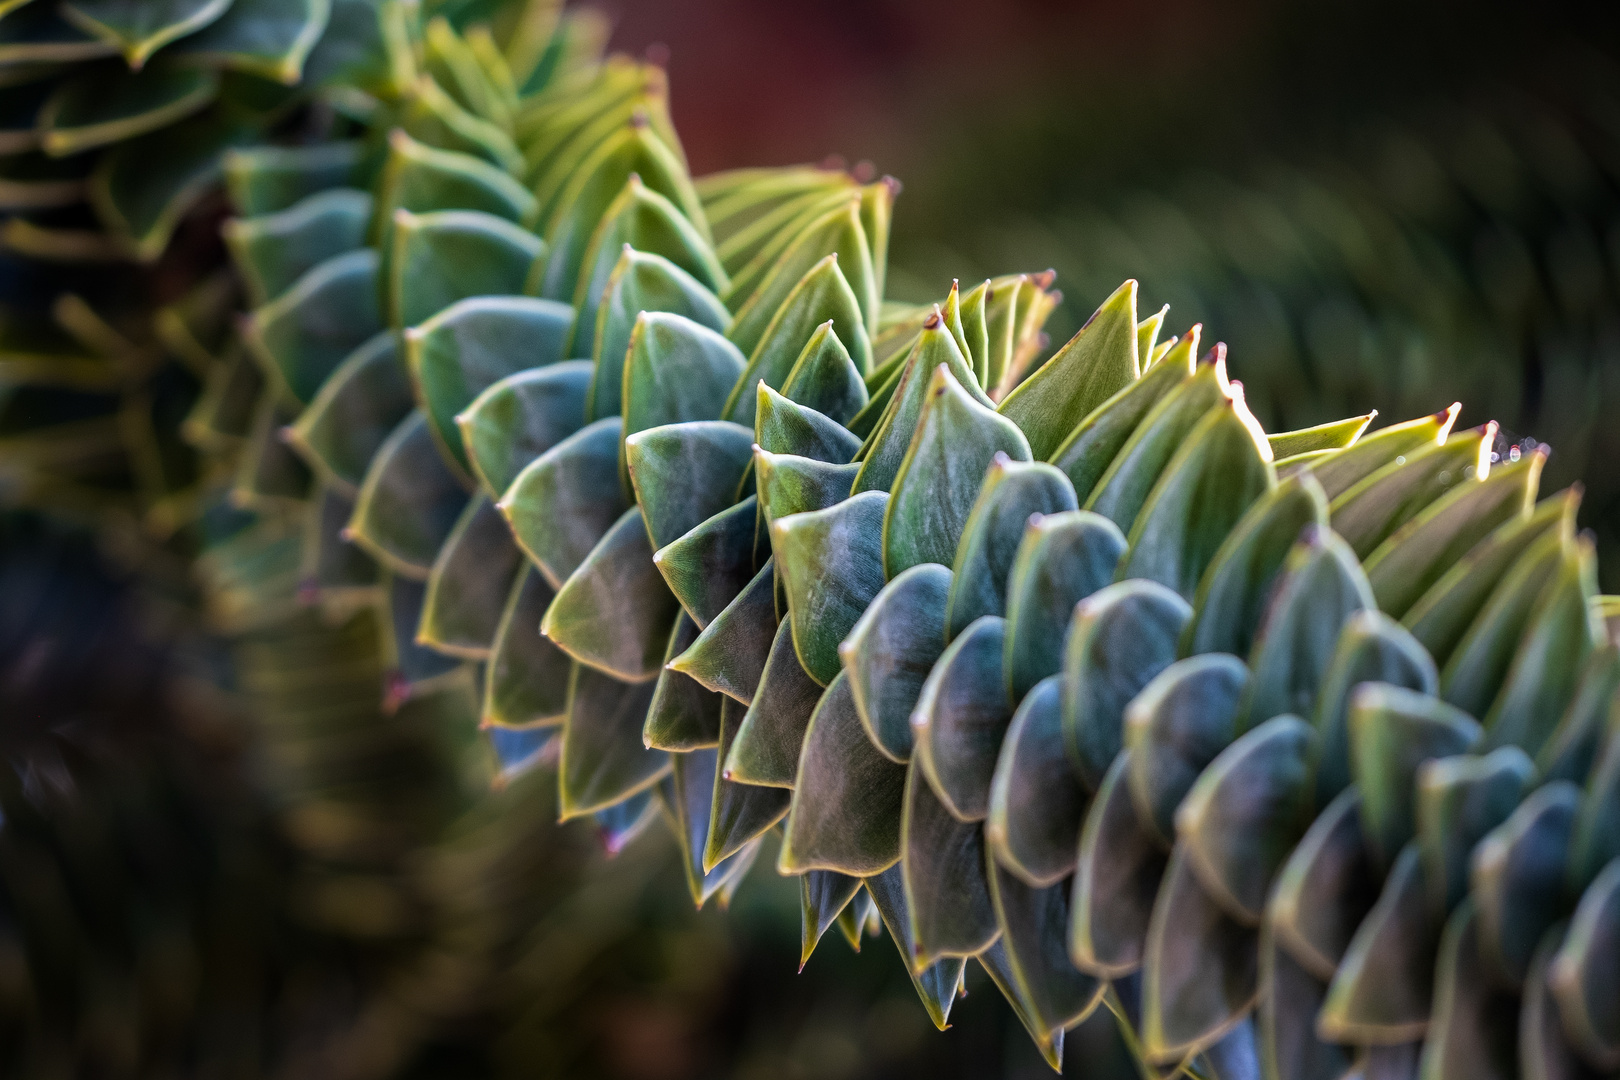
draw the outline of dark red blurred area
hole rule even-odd
[[[1009,108],[1081,76],[1146,80],[1166,77],[1200,53],[1219,50],[1250,34],[1260,3],[1250,0],[1219,4],[1198,0],[1163,0],[1134,4],[1040,0],[885,0],[796,3],[731,0],[608,0],[598,5],[614,19],[613,47],[640,54],[651,42],[667,47],[675,121],[696,174],[746,164],[778,164],[817,160],[834,153],[897,173],[959,118],[988,107]]]

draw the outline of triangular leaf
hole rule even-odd
[[[664,665],[659,674],[643,732],[644,742],[650,747],[676,752],[719,746],[722,696],[700,684],[689,676],[671,669],[670,662],[684,652],[696,640],[699,630],[688,614],[682,611],[677,617],[664,654]]]
[[[1047,1065],[1055,1071],[1061,1070],[1064,1053],[1064,1029],[1044,1030],[1013,974],[1012,966],[1005,943],[999,939],[977,957],[984,970],[1012,1008]]]
[[[843,464],[850,461],[859,449],[860,441],[839,423],[778,393],[760,380],[754,417],[754,440],[761,449],[773,454],[790,454],[835,464]]]
[[[884,563],[886,575],[893,579],[908,568],[927,563],[945,564],[951,562],[989,466],[999,458],[1029,461],[1029,449],[1017,427],[976,401],[958,384],[945,364],[934,369],[912,441],[895,476],[884,522]]]
[[[320,484],[314,493],[305,521],[299,589],[301,593],[313,590],[324,612],[346,612],[377,603],[380,598],[380,570],[376,562],[357,546],[342,538],[342,533],[353,513],[353,501],[331,485]]]
[[[737,323],[729,336],[740,346],[749,349],[748,364],[726,403],[725,416],[740,423],[751,423],[755,388],[760,381],[779,390],[784,386],[819,326],[830,323],[840,347],[847,339],[856,371],[864,371],[869,363],[870,350],[860,303],[840,268],[836,251],[815,263],[780,301],[763,330],[757,329],[753,317],[759,309],[747,307],[738,311]]]
[[[913,971],[926,967],[943,956],[972,956],[983,950],[999,934],[985,876],[986,860],[982,833],[977,824],[959,821],[938,801],[914,760],[908,770],[902,828],[902,874],[911,921],[910,964]]]
[[[566,715],[571,660],[538,632],[539,624],[555,593],[535,568],[526,566],[520,570],[504,608],[485,671],[483,722],[488,725],[511,727],[560,723]]]
[[[741,864],[751,863],[757,848],[751,846],[705,872],[702,863],[703,853],[710,831],[710,817],[718,751],[712,748],[704,748],[673,756],[673,781],[669,795],[676,807],[677,833],[688,883],[694,903],[700,907],[711,897],[722,890]]]
[[[1091,803],[1083,824],[1074,879],[1069,940],[1070,959],[1082,970],[1104,978],[1119,979],[1140,967],[1152,910],[1166,862],[1162,840],[1139,819],[1130,790],[1131,753],[1126,749],[1113,761]]]
[[[858,463],[836,465],[794,455],[776,455],[755,446],[754,451],[754,472],[760,508],[767,526],[779,519],[797,513],[825,509],[847,498],[850,484],[859,468]]]
[[[1544,588],[1527,622],[1504,682],[1484,717],[1488,746],[1517,746],[1534,755],[1540,753],[1577,693],[1582,668],[1593,647],[1607,636],[1593,617],[1592,602],[1596,595],[1596,558],[1591,537],[1585,534],[1563,552],[1556,577]],[[1450,685],[1452,694],[1461,694],[1461,679]]]
[[[490,657],[501,615],[523,560],[502,517],[486,496],[478,495],[470,500],[433,564],[418,634],[419,641],[449,654],[477,659]]]
[[[590,244],[572,301],[578,314],[572,341],[571,355],[590,355],[593,351],[598,307],[611,274],[626,244],[634,250],[661,256],[687,272],[717,295],[725,290],[730,281],[701,234],[665,196],[648,188],[636,174],[631,176],[615,200],[607,209]]]
[[[429,147],[397,128],[389,134],[389,154],[376,184],[372,223],[368,231],[368,242],[380,244],[391,226],[395,209],[403,209],[417,214],[441,210],[482,211],[513,222],[521,222],[535,204],[532,195],[502,169],[469,154]]]
[[[1520,562],[1520,557],[1536,542],[1555,531],[1574,537],[1574,514],[1579,502],[1579,490],[1571,489],[1543,500],[1526,519],[1507,521],[1477,545],[1431,587],[1401,619],[1441,666],[1446,663],[1505,575]]]
[[[975,375],[981,388],[989,383],[989,329],[987,319],[987,301],[992,289],[991,281],[986,280],[959,297],[957,301],[962,337],[965,344],[965,355],[972,361]]]
[[[988,815],[991,785],[1002,742],[1013,711],[1006,698],[1003,673],[1004,621],[998,616],[985,616],[971,624],[946,647],[924,681],[910,720],[915,733],[913,757],[944,807],[961,821],[978,821]]]
[[[771,526],[772,549],[788,598],[795,650],[807,674],[825,686],[841,671],[837,648],[884,584],[881,550],[882,519],[889,496],[879,492],[865,492],[823,510],[775,518]]]
[[[1150,681],[1126,709],[1125,743],[1130,752],[1129,786],[1141,823],[1155,833],[1166,846],[1174,839],[1174,813],[1199,775],[1233,739],[1239,705],[1250,675],[1240,660],[1227,654],[1206,654],[1175,662]]]
[[[323,383],[317,396],[287,431],[288,443],[327,481],[356,496],[370,463],[389,435],[412,410],[414,402],[409,378],[398,356],[395,335],[383,330],[355,350]]]
[[[500,217],[480,211],[446,210],[415,214],[401,208],[394,213],[386,265],[388,322],[398,330],[415,326],[459,300],[470,297],[522,295],[528,268],[544,252],[541,239]],[[541,338],[540,362],[563,358],[562,347],[573,315],[566,305],[545,301],[550,311],[564,323],[561,332],[549,327]]]
[[[1172,1064],[1219,1041],[1240,1022],[1256,1000],[1258,989],[1258,944],[1256,932],[1230,919],[1202,888],[1182,849],[1172,853],[1154,908],[1144,955],[1141,1029],[1145,1053],[1151,1062]]]
[[[617,452],[620,429],[620,418],[613,417],[588,425],[551,448],[524,468],[496,504],[511,525],[516,541],[556,589],[572,574],[628,506],[617,480]]]
[[[872,254],[860,217],[859,197],[817,219],[800,232],[746,299],[737,293],[746,280],[739,275],[727,300],[737,305],[737,320],[729,336],[751,358],[750,375],[755,369],[754,360],[766,358],[759,346],[781,336],[786,359],[778,378],[785,374],[814,326],[832,317],[858,367],[865,371],[870,361],[865,316],[878,306]],[[843,281],[843,296],[835,300],[837,282],[823,282],[828,259]],[[846,297],[855,300],[860,321],[844,332],[849,316]],[[757,377],[770,378],[762,368]],[[807,280],[815,284],[801,292]]]
[[[672,669],[684,673],[710,689],[723,693],[744,705],[750,704],[761,679],[776,629],[774,609],[774,562],[768,559],[762,568],[708,624],[687,650],[669,662]]]
[[[804,967],[827,928],[849,907],[862,885],[861,879],[831,871],[810,871],[800,877],[802,929],[800,971]]]
[[[716,249],[733,280],[724,296],[729,306],[738,306],[756,291],[761,283],[777,266],[786,250],[803,236],[811,225],[846,206],[855,194],[850,176],[842,172],[826,172],[820,182],[772,205],[757,201],[751,209],[746,225],[728,236]],[[800,274],[820,256],[805,252],[809,260],[800,270]]]
[[[644,747],[640,735],[654,687],[653,682],[626,683],[576,662],[569,683],[567,718],[564,725],[559,774],[561,816],[565,819],[607,808],[658,782],[671,768],[670,754]]]
[[[945,602],[952,581],[949,569],[934,563],[923,563],[893,578],[875,597],[837,649],[863,726],[879,750],[896,762],[908,760],[912,746],[911,716],[923,683],[943,650]]]
[[[793,650],[791,624],[785,619],[777,628],[758,685],[723,764],[725,776],[738,782],[788,788],[793,785],[806,730],[822,690],[804,671]]]
[[[1175,813],[1178,847],[1205,892],[1231,917],[1250,926],[1259,924],[1274,876],[1306,828],[1314,808],[1310,773],[1316,738],[1313,729],[1295,716],[1283,715],[1265,721],[1229,745],[1199,776]]]
[[[848,422],[868,404],[869,395],[858,367],[835,330],[833,319],[829,318],[812,333],[780,386],[782,395],[841,424]]]
[[[1276,480],[1259,427],[1244,404],[1239,384],[1231,384],[1226,400],[1209,411],[1188,436],[1164,470],[1130,528],[1128,551],[1121,562],[1120,578],[1143,577],[1161,582],[1191,600],[1203,575],[1227,536],[1251,504],[1274,487]]]
[[[1152,362],[1158,337],[1169,311],[1170,305],[1165,303],[1160,309],[1139,321],[1137,325],[1137,347],[1138,357],[1142,370],[1146,371]]]
[[[423,73],[399,89],[400,103],[395,115],[400,128],[423,143],[472,156],[492,164],[508,174],[515,174],[522,166],[524,158],[503,126],[486,119],[465,107],[430,74]]]
[[[455,303],[404,334],[407,362],[435,434],[460,467],[470,472],[470,464],[457,419],[483,391],[505,378],[528,369],[543,367],[561,359],[561,340],[568,326],[569,310],[555,302],[515,296],[480,296]]]
[[[1509,818],[1482,839],[1471,855],[1470,894],[1478,910],[1481,955],[1495,978],[1510,986],[1522,986],[1539,944],[1564,913],[1565,871],[1581,790],[1568,781],[1555,781],[1531,793]]]
[[[1457,755],[1422,764],[1416,778],[1416,834],[1424,866],[1424,876],[1433,909],[1449,914],[1468,892],[1470,856],[1477,844],[1516,809],[1534,778],[1534,765],[1520,748],[1502,747],[1483,756]]]
[[[342,361],[385,328],[376,303],[377,252],[363,248],[328,260],[310,270],[274,301],[254,312],[243,333],[247,342],[281,386],[299,402],[309,402]]]
[[[1315,705],[1346,620],[1356,612],[1376,607],[1364,574],[1349,547],[1329,530],[1311,525],[1289,552],[1274,586],[1249,659],[1252,677],[1239,721],[1240,732],[1279,714],[1309,715]]]
[[[993,457],[964,525],[954,553],[952,590],[948,605],[946,637],[953,639],[975,620],[985,615],[1001,616],[1005,613],[1007,582],[1031,515],[1049,515],[1077,509],[1072,489],[1061,474],[1048,465],[1016,462],[1002,453]]]
[[[991,859],[988,871],[991,898],[1012,981],[1036,1028],[1052,1032],[1075,1026],[1100,1003],[1107,984],[1093,976],[1075,969],[1067,954],[1066,933],[1070,921],[1068,881],[1060,881],[1047,887],[1033,888]]]
[[[1398,618],[1406,613],[1427,590],[1492,531],[1505,522],[1527,516],[1534,505],[1544,454],[1539,448],[1520,461],[1481,470],[1478,483],[1460,485],[1400,528],[1365,559],[1365,568],[1381,609]]]
[[[655,553],[654,563],[679,602],[700,626],[706,629],[758,574],[760,552],[756,548],[757,500],[753,496],[709,518]],[[763,653],[765,645],[761,642],[757,650]],[[772,599],[767,588],[765,600]]]
[[[1351,783],[1348,719],[1352,690],[1362,682],[1388,683],[1432,696],[1438,689],[1438,675],[1432,660],[1413,636],[1380,611],[1364,610],[1352,613],[1345,623],[1330,661],[1319,682],[1314,713],[1310,717],[1321,738],[1315,781],[1318,805],[1324,805]]]
[[[649,189],[667,197],[703,236],[708,230],[682,160],[648,121],[646,111],[631,115],[630,122],[601,142],[572,171],[566,183],[548,209],[548,224],[544,235],[551,250],[542,283],[541,295],[566,300],[573,296],[584,270],[588,246],[603,216],[633,174],[639,176]]]
[[[640,430],[624,440],[630,478],[655,548],[666,547],[720,512],[730,509],[739,483],[752,458],[753,437],[745,427],[719,421],[696,421]]]
[[[938,367],[944,363],[964,388],[971,385],[972,373],[954,340],[935,314],[930,317],[908,359],[883,416],[861,451],[862,468],[852,488],[852,493],[890,489],[900,469],[911,443]]]
[[[1086,511],[1069,511],[1029,519],[1008,579],[1005,667],[1009,700],[1017,704],[1036,682],[1063,669],[1063,635],[1071,620],[1075,605],[1111,582],[1126,542],[1116,526],[1105,518]]]
[[[1280,948],[1313,977],[1325,983],[1331,980],[1358,926],[1377,899],[1378,873],[1364,844],[1359,792],[1352,788],[1342,792],[1317,816],[1280,870],[1267,909],[1267,927]]]
[[[347,535],[390,568],[411,577],[424,580],[466,504],[468,494],[445,463],[433,439],[425,415],[419,409],[400,422],[373,458],[358,496],[354,515]]]
[[[1267,437],[1275,461],[1301,454],[1325,450],[1338,450],[1354,445],[1377,414],[1375,410],[1369,413],[1293,431],[1272,434]]]
[[[901,856],[900,835],[906,768],[887,759],[872,744],[861,725],[846,678],[840,673],[831,680],[811,719],[800,760],[778,866],[782,873],[794,874],[814,869],[827,869],[868,877],[893,865]]]
[[[1461,405],[1455,404],[1438,413],[1382,428],[1362,437],[1353,446],[1322,458],[1310,467],[1330,500],[1335,499],[1375,472],[1403,456],[1411,457],[1427,446],[1445,444]]]
[[[637,321],[643,312],[663,312],[680,316],[719,335],[730,325],[730,315],[714,295],[687,272],[660,256],[636,251],[626,247],[610,276],[598,313],[592,353],[595,369],[591,392],[591,420],[621,413],[628,355]],[[708,366],[726,365],[726,358],[736,359],[741,354],[705,338],[692,344],[711,359]],[[719,410],[705,404],[706,419],[721,416]]]
[[[1471,717],[1437,699],[1388,684],[1363,683],[1352,692],[1349,726],[1352,776],[1362,795],[1361,812],[1365,843],[1380,865],[1387,867],[1415,832],[1415,781],[1420,765],[1427,760],[1468,752],[1481,737],[1480,727]]]
[[[230,494],[232,502],[242,508],[275,512],[303,502],[308,496],[311,480],[310,470],[280,435],[293,412],[273,390],[265,389],[255,407],[245,445],[236,460],[235,475]]]
[[[1329,517],[1334,529],[1350,544],[1360,558],[1368,557],[1400,528],[1453,489],[1489,469],[1489,458],[1496,431],[1494,423],[1450,436],[1443,445],[1432,444],[1395,459],[1331,501]]]
[[[335,187],[362,187],[364,183],[361,165],[363,150],[361,140],[334,140],[299,146],[258,145],[229,151],[223,162],[226,186],[236,212],[246,217],[254,217],[289,209],[304,199]]]
[[[349,188],[338,188],[314,194],[283,211],[254,217],[228,220],[220,228],[254,306],[265,304],[296,282],[299,277],[322,261],[362,247],[371,210],[370,194]]]
[[[1421,1057],[1421,1074],[1441,1080],[1514,1080],[1519,1076],[1516,1031],[1517,998],[1492,985],[1482,962],[1478,913],[1473,903],[1466,903],[1455,912],[1442,933],[1436,966],[1434,1014]]]
[[[1062,692],[1062,721],[1065,750],[1080,779],[1093,790],[1099,788],[1105,773],[1124,745],[1124,709],[1143,687],[1176,659],[1177,643],[1192,613],[1183,598],[1157,583],[1137,579],[1109,585],[1076,605],[1065,641]]]
[[[1073,871],[1088,796],[1063,750],[1061,695],[1063,677],[1055,675],[1041,681],[1023,698],[1008,727],[991,784],[988,815],[984,828],[988,846],[998,862],[1031,888],[1044,888],[1058,883]]]
[[[1545,779],[1566,779],[1579,781],[1588,775],[1601,749],[1611,703],[1620,692],[1620,645],[1609,643],[1600,645],[1589,654],[1583,666],[1576,692],[1552,734],[1536,757],[1538,770]]]
[[[1194,613],[1183,652],[1188,655],[1218,651],[1249,655],[1275,583],[1302,532],[1310,525],[1327,526],[1327,502],[1319,484],[1307,473],[1288,475],[1250,507],[1221,545],[1201,580],[1194,598]]]
[[[541,632],[581,663],[626,681],[650,680],[661,670],[662,656],[667,643],[666,628],[672,625],[680,607],[657,570],[639,507],[631,507],[613,525],[561,586],[541,626]]]
[[[1435,953],[1441,928],[1425,893],[1421,858],[1415,842],[1404,847],[1396,857],[1377,902],[1357,930],[1332,981],[1316,1026],[1320,1036],[1332,1042],[1394,1044],[1421,1038],[1427,1029],[1431,1007]]]
[[[868,877],[865,882],[868,893],[873,897],[876,910],[910,971],[911,965],[906,944],[911,940],[910,917],[900,866],[896,865],[880,874]],[[936,962],[920,972],[911,971],[913,985],[931,1019],[939,1030],[947,1030],[949,1013],[960,991],[965,961],[960,958],[947,958]]]
[[[1542,537],[1503,575],[1441,671],[1441,697],[1472,715],[1483,715],[1495,699],[1505,680],[1513,657],[1543,594],[1562,576],[1575,553],[1576,544],[1560,530]]]
[[[387,575],[382,591],[384,599],[382,616],[386,627],[383,643],[387,671],[384,711],[393,711],[415,698],[420,698],[461,678],[466,669],[462,661],[416,643],[416,633],[425,596],[425,582],[398,575]]]
[[[681,315],[648,311],[636,318],[622,370],[622,408],[625,438],[661,425],[716,421],[720,413],[720,403],[742,369],[742,355],[720,334]],[[629,483],[628,471],[622,477]]]
[[[454,419],[473,472],[484,491],[497,500],[506,493],[525,466],[582,427],[587,392],[592,370],[589,361],[565,361],[507,376],[486,388]]]
[[[1093,409],[1051,454],[1050,461],[1068,476],[1080,499],[1089,500],[1101,480],[1144,422],[1164,399],[1184,383],[1194,372],[1200,326],[1194,325],[1173,350],[1161,362]]]
[[[1105,401],[1137,379],[1142,368],[1137,353],[1136,320],[1137,281],[1128,279],[1091,317],[1077,335],[1002,401],[999,411],[1018,425],[1028,438],[1035,460],[1047,460],[1084,418]]]
[[[1257,1008],[1256,1024],[1263,1076],[1287,1077],[1293,1080],[1339,1080],[1350,1072],[1352,1062],[1348,1049],[1319,1039],[1315,1032],[1315,1017],[1326,994],[1326,984],[1298,964],[1290,954],[1276,943],[1275,936],[1268,926],[1262,928],[1259,947],[1261,996]]]
[[[787,815],[791,795],[783,789],[732,782],[722,770],[715,780],[708,833],[701,861],[706,871],[712,869],[724,859],[740,851]],[[733,746],[745,706],[728,696],[722,704],[717,762],[724,762]]]

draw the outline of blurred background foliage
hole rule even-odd
[[[938,296],[943,282],[1050,264],[1068,298],[1048,327],[1058,342],[1125,276],[1142,279],[1144,305],[1170,302],[1176,331],[1197,320],[1232,347],[1232,366],[1269,428],[1296,427],[1381,406],[1392,421],[1464,399],[1466,423],[1492,419],[1554,445],[1547,485],[1585,481],[1584,519],[1601,537],[1606,590],[1620,582],[1620,91],[1620,14],[1612,4],[1169,0],[1146,4],[892,0],[793,5],[728,0],[616,0],[611,47],[668,57],[674,118],[695,171],[846,156],[904,179],[891,256],[891,293],[910,300]],[[850,1078],[1050,1075],[998,994],[971,978],[950,1032],[933,1032],[888,941],[869,937],[859,957],[831,933],[800,975],[796,884],[756,870],[728,914],[690,911],[673,841],[654,827],[610,859],[587,828],[554,826],[550,772],[535,768],[486,791],[487,749],[437,741],[444,725],[397,723],[367,749],[348,792],[384,814],[365,823],[330,812],[294,719],[245,722],[240,697],[217,690],[224,661],[190,621],[180,574],[129,576],[126,559],[31,516],[0,526],[0,693],[6,713],[0,775],[0,1072],[8,1076]],[[1066,1076],[1128,1075],[1102,1016],[1069,1039]],[[214,263],[216,206],[182,228],[178,259]]]
[[[447,747],[410,748],[436,728],[399,711],[390,741],[370,733],[362,746],[380,757],[342,794],[387,820],[343,821],[300,757],[274,701],[252,722],[203,670],[209,652],[181,623],[165,623],[142,581],[111,569],[83,535],[29,514],[0,518],[0,681],[6,707],[0,776],[0,1072],[9,1077],[586,1078],[656,1080],[714,1077],[849,1080],[917,1075],[1034,1077],[1050,1074],[1003,1000],[976,969],[950,1032],[936,1033],[886,935],[866,938],[859,956],[833,931],[799,975],[799,885],[765,870],[776,854],[768,850],[729,910],[692,911],[678,849],[667,829],[649,828],[615,856],[589,826],[555,824],[555,773],[535,767],[484,790],[471,746],[460,759],[468,784],[445,787]],[[1125,1076],[1111,1021],[1096,1018],[1068,1043],[1080,1076]],[[328,770],[341,758],[329,744],[306,757]]]
[[[1049,1072],[992,985],[971,979],[956,1029],[935,1032],[886,936],[868,937],[859,957],[833,932],[798,976],[798,882],[758,869],[728,911],[692,912],[678,850],[667,830],[652,827],[612,858],[590,827],[556,825],[554,773],[532,768],[486,792],[471,779],[463,792],[430,786],[445,777],[406,752],[413,729],[407,712],[353,804],[399,811],[382,829],[344,828],[300,782],[274,709],[253,726],[196,666],[208,658],[179,626],[160,623],[140,581],[111,570],[83,536],[34,516],[9,515],[0,524],[0,682],[6,706],[0,790],[0,1072],[8,1077],[589,1078],[872,1078],[916,1075],[1036,1077]],[[1071,1041],[1071,1055],[1114,1054],[1112,1027],[1099,1021]],[[411,789],[416,797],[388,802],[387,790]]]

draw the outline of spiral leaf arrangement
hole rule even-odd
[[[237,292],[215,240],[223,162],[229,151],[285,133],[316,139],[332,125],[333,107],[387,83],[376,6],[365,0],[5,0],[0,6],[0,269],[0,462],[5,500],[123,528],[132,538],[166,540],[195,517],[198,501],[196,460],[179,435],[178,426],[229,327]]]
[[[615,847],[661,816],[675,830],[694,901],[731,897],[774,832],[778,870],[802,881],[805,961],[827,927],[887,926],[928,1012],[943,1028],[971,957],[985,968],[1055,1067],[1065,1030],[1105,1005],[1152,1076],[1601,1076],[1620,1067],[1620,738],[1613,715],[1620,670],[1590,539],[1573,530],[1578,489],[1537,500],[1544,451],[1508,444],[1491,424],[1454,432],[1458,407],[1370,431],[1373,414],[1287,433],[1264,433],[1198,327],[1165,338],[1165,310],[1139,317],[1136,282],[1122,284],[1075,337],[1040,364],[1041,326],[1057,299],[1047,273],[996,278],[921,307],[882,301],[894,182],[810,167],[688,176],[659,68],[618,58],[557,71],[569,34],[520,64],[513,45],[401,14],[387,51],[396,93],[370,114],[376,171],[335,181],[307,155],[252,150],[231,165],[239,216],[225,235],[256,306],[189,423],[232,462],[232,496],[253,515],[208,555],[218,611],[257,628],[284,625],[313,603],[365,660],[349,667],[322,648],[277,665],[264,680],[314,727],[341,696],[374,693],[378,656],[390,671],[384,706],[444,733],[475,710],[510,772],[555,763],[560,817],[591,817]]]

